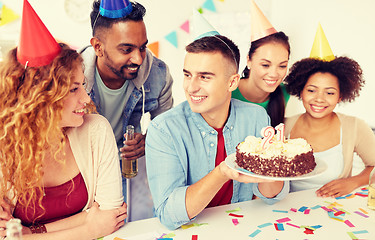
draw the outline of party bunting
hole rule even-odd
[[[20,17],[16,13],[5,5],[2,5],[2,8],[0,5],[0,26],[7,24],[13,21],[18,19]]]
[[[187,33],[189,33],[190,26],[189,25],[189,20],[186,21],[179,27]]]
[[[147,46],[147,47],[158,59],[159,55],[159,42],[157,41],[158,42],[149,43]]]
[[[214,4],[213,0],[207,0],[203,3],[202,7],[209,10],[213,12],[216,12],[216,8]]]
[[[178,47],[177,38],[177,33],[176,31],[172,31],[172,32],[165,36],[165,39],[168,41],[177,48]]]

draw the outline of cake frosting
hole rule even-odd
[[[290,139],[279,141],[274,137],[266,147],[262,144],[262,138],[258,138],[254,136],[248,136],[245,141],[238,144],[236,148],[236,162],[238,166],[242,168],[257,174],[275,177],[286,177],[299,176],[313,171],[316,165],[311,146],[303,138]]]

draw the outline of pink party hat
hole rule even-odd
[[[27,0],[24,0],[23,6],[23,10],[20,35],[20,40],[19,44],[17,48],[17,58],[20,63],[26,66],[34,67],[38,67],[47,65],[61,52],[61,48],[36,13]]]
[[[199,39],[203,37],[209,36],[220,35],[216,30],[198,11],[194,9],[193,12],[192,23],[190,26],[191,28],[190,33],[192,34],[192,38],[195,40]]]
[[[335,57],[331,49],[327,39],[321,26],[319,22],[318,27],[313,44],[310,55],[310,58],[316,58],[327,61],[330,61],[335,59]]]
[[[261,38],[268,36],[277,32],[276,30],[271,24],[253,0],[251,0],[251,42],[255,41]]]

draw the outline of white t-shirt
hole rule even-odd
[[[326,163],[327,167],[326,171],[325,171],[317,177],[304,180],[298,180],[290,182],[290,191],[292,192],[322,187],[323,185],[333,180],[337,179],[342,172],[344,167],[343,149],[342,142],[342,132],[341,130],[340,142],[339,144],[325,151],[321,152],[314,152],[314,157]]]

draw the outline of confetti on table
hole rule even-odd
[[[192,240],[198,240],[198,235],[192,235]]]
[[[368,188],[366,187],[362,187],[361,190],[364,191],[368,191]]]
[[[351,238],[352,239],[359,239],[351,232],[347,232],[347,233]]]
[[[305,228],[305,229],[304,233],[307,234],[314,234],[314,230],[308,229],[310,228]]]
[[[231,213],[241,211],[241,209],[242,208],[238,207],[232,210],[227,210],[226,213]]]
[[[290,211],[297,212],[297,209],[293,208],[291,208]]]
[[[320,208],[321,208],[321,205],[317,205],[315,206],[310,208],[313,210]]]
[[[99,237],[101,238],[97,238],[96,240],[103,240],[105,238],[103,237]],[[115,239],[116,239],[116,238],[115,237]]]
[[[344,223],[348,225],[350,227],[355,227],[349,220],[345,220]]]
[[[287,217],[286,217],[284,218],[283,218],[276,220],[276,222],[281,223],[287,222],[292,220],[291,219]]]
[[[358,209],[365,214],[368,214],[368,212],[361,208]]]
[[[195,226],[192,224],[184,224],[186,225],[182,225],[181,228],[183,229],[187,229]]]
[[[355,197],[355,195],[353,194],[347,197],[346,198],[346,199],[350,199]]]
[[[345,212],[343,211],[336,211],[338,212],[334,213],[334,216],[345,215]]]
[[[284,231],[284,229],[283,224],[279,223],[274,223],[275,229],[278,231]]]
[[[314,230],[321,228],[323,226],[321,225],[315,225],[313,226],[310,227],[316,229]]]
[[[175,237],[176,236],[174,232],[171,232],[171,233],[164,235],[163,239],[168,238]]]
[[[229,216],[242,218],[244,216],[242,215],[241,215],[230,213]]]
[[[258,229],[256,230],[251,234],[250,233],[249,237],[254,237],[262,231]]]
[[[363,230],[359,231],[354,231],[351,233],[356,234],[361,234],[368,233],[368,231],[366,230]]]
[[[304,212],[304,214],[309,214],[310,213],[310,209],[306,209]]]
[[[346,212],[344,213],[350,215],[350,212],[347,211],[342,208],[337,209],[340,211]]]
[[[263,228],[274,224],[270,223],[265,223],[263,224],[258,226],[258,228]]]
[[[326,208],[328,207],[322,206],[321,208],[328,212],[332,212],[334,210],[330,209]]]
[[[286,224],[296,228],[301,228],[298,226],[290,223],[286,223]]]
[[[112,240],[126,240],[118,237],[116,237]],[[101,239],[96,239],[99,240],[104,238],[99,238]]]
[[[363,213],[358,211],[354,211],[354,213],[355,213],[366,218],[370,217],[369,216]]]
[[[368,194],[365,194],[357,192],[356,194],[355,192],[355,195],[363,197],[368,197]]]
[[[298,209],[300,210],[297,211],[303,212],[307,209],[309,208],[305,206],[302,207]]]
[[[200,224],[196,223],[192,223],[190,224],[186,224],[181,226],[182,229],[187,229],[193,227],[198,227],[204,225],[208,225],[208,223],[202,223]]]
[[[284,210],[271,210],[274,212],[284,213],[288,213],[288,211]]]
[[[232,221],[235,226],[239,224],[239,223],[238,219],[232,219]]]

